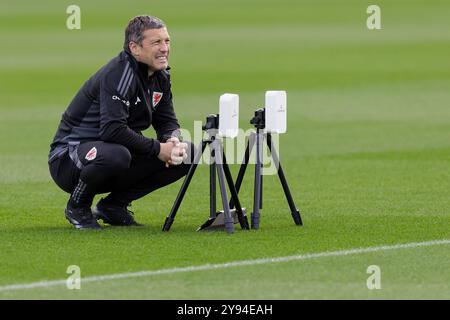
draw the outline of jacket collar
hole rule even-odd
[[[148,65],[144,63],[140,62],[137,61],[131,53],[127,51],[123,51],[124,55],[128,60],[129,61],[131,66],[135,72],[139,75],[142,80],[144,80],[148,81]]]

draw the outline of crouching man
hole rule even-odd
[[[125,31],[124,50],[87,80],[75,96],[63,114],[49,152],[49,167],[52,178],[60,188],[70,194],[65,213],[67,220],[78,229],[99,229],[98,219],[110,225],[127,226],[139,225],[127,207],[134,201],[183,177],[189,169],[189,163],[194,153],[192,144],[179,141],[179,125],[173,106],[168,60],[170,49],[170,38],[165,25],[159,18],[148,16],[137,16],[130,21]],[[156,130],[157,139],[147,138],[141,132],[151,126]],[[106,197],[102,198],[91,211],[91,207],[95,194],[109,193]]]

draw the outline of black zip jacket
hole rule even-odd
[[[53,141],[50,147],[49,162],[56,158],[64,155],[68,150],[70,146],[76,146],[80,143],[88,141],[102,141],[120,144],[124,146],[133,154],[158,155],[160,150],[160,141],[164,142],[172,136],[179,136],[179,124],[173,108],[169,69],[155,72],[152,76],[148,77],[148,66],[135,60],[129,52],[123,51],[98,71],[82,86],[62,116],[60,123]],[[157,133],[157,140],[145,137],[140,132],[150,127],[151,124]]]

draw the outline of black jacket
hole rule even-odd
[[[58,129],[50,148],[49,161],[62,156],[68,151],[69,145],[75,146],[82,142],[99,140],[123,145],[133,154],[158,155],[160,150],[160,141],[165,142],[170,136],[179,136],[179,125],[173,107],[169,69],[155,72],[152,76],[148,77],[148,66],[135,60],[130,53],[123,51],[98,71],[82,86],[62,116]],[[140,132],[150,127],[152,124],[157,134],[157,140],[145,137]]]

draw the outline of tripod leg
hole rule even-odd
[[[269,132],[267,135],[267,144],[270,151],[273,159],[278,166],[278,175],[284,191],[287,200],[291,211],[291,214],[296,225],[303,225],[300,213],[296,207],[293,199],[286,179],[279,160],[276,150],[272,148],[272,140],[271,135]]]
[[[236,205],[236,210],[237,214],[240,224],[241,228],[248,231],[249,227],[247,217],[243,212],[238,196],[236,189],[234,185],[231,173],[228,165],[226,159],[225,153],[223,151],[223,167],[228,186],[230,190],[231,196],[232,198],[230,202],[233,201]]]
[[[225,228],[228,233],[234,233],[234,228],[233,219],[231,215],[230,210],[227,193],[225,185],[224,169],[223,168],[222,154],[220,144],[216,139],[212,143],[213,149],[215,153],[216,161],[216,166],[218,174],[219,183],[224,211],[224,216]]]
[[[259,229],[260,216],[259,207],[260,207],[261,185],[261,136],[260,131],[261,130],[257,129],[256,138],[256,156],[254,188],[254,196],[253,211],[251,214],[251,229]]]
[[[210,205],[210,218],[215,218],[216,216],[216,174],[215,167],[214,150],[211,149],[210,152],[211,156],[210,157]]]
[[[260,184],[260,200],[259,209],[262,209],[263,207],[263,176],[261,173]],[[261,171],[263,170],[261,167]]]
[[[175,201],[170,213],[167,217],[163,226],[162,231],[169,231],[172,224],[174,220],[178,209],[191,180],[200,159],[209,141],[202,141],[201,145],[198,149],[193,162],[190,167],[185,179]]]
[[[262,147],[264,143],[264,135],[262,134],[261,133],[260,140],[261,138],[260,142],[261,150],[260,148],[261,160],[261,165],[260,184],[260,188],[259,209],[262,209],[263,207],[263,173],[262,175],[263,165],[262,160],[263,154]]]
[[[243,161],[240,168],[236,181],[235,186],[237,193],[239,193],[240,188],[243,181],[243,180],[249,160],[251,152],[255,143],[255,133],[252,132],[249,136],[247,143]],[[234,208],[234,203],[233,199],[231,199],[230,204],[230,208]]]

